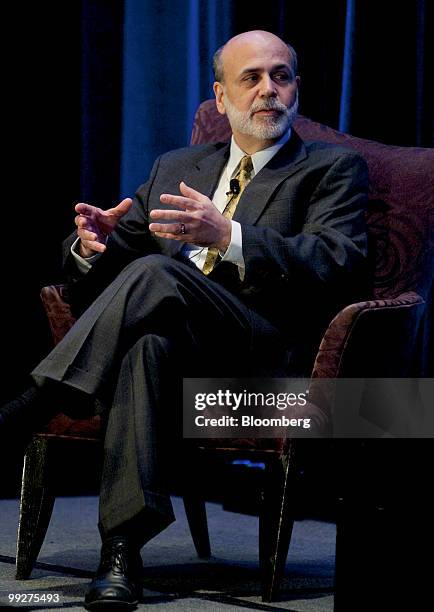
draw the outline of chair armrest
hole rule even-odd
[[[424,311],[425,301],[416,292],[406,292],[395,298],[367,301],[351,304],[340,311],[331,322],[322,339],[313,368],[312,378],[324,378],[372,376],[380,377],[385,376],[399,377],[406,376],[402,351],[406,349],[408,357],[414,346],[419,322]],[[387,361],[380,370],[375,372],[372,363],[380,364],[382,355]],[[355,365],[350,363],[356,354],[359,368],[363,362],[363,369],[358,371]]]
[[[54,342],[56,345],[61,340],[77,320],[72,315],[69,303],[67,285],[51,285],[42,288],[41,293],[41,297],[48,319]],[[39,434],[47,436],[61,436],[79,438],[100,439],[101,422],[99,415],[88,418],[78,419],[73,419],[60,412],[47,425]]]
[[[50,285],[41,289],[41,297],[48,319],[54,342],[55,345],[63,338],[76,321],[72,314],[69,302],[67,285]]]

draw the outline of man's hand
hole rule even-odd
[[[75,218],[75,223],[77,227],[77,233],[80,239],[79,248],[79,252],[81,256],[87,258],[98,253],[104,252],[106,248],[106,240],[109,235],[115,228],[120,218],[126,214],[132,205],[132,199],[126,198],[115,207],[107,210],[103,210],[97,207],[84,203],[79,203],[75,206],[75,210],[78,214]]]
[[[183,241],[205,247],[215,246],[221,251],[226,251],[231,239],[231,222],[220,213],[208,197],[189,187],[182,181],[180,187],[181,196],[166,194],[160,195],[160,202],[172,205],[181,210],[154,210],[150,212],[151,219],[157,219],[162,222],[149,224],[149,230],[159,237]]]

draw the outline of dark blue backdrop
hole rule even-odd
[[[401,3],[382,3],[375,0],[336,0],[330,3],[313,0],[269,0],[256,8],[250,0],[83,0],[73,3],[10,5],[3,15],[12,39],[4,55],[4,126],[6,134],[2,144],[7,163],[3,188],[4,205],[2,247],[8,299],[3,301],[2,342],[10,365],[1,391],[4,397],[13,394],[30,368],[48,351],[50,338],[38,296],[40,286],[60,280],[60,241],[73,229],[74,201],[87,201],[108,208],[145,180],[153,161],[160,152],[188,144],[193,114],[199,102],[212,95],[211,58],[215,48],[235,33],[256,28],[271,30],[290,42],[297,48],[302,79],[300,111],[309,117],[356,135],[392,144],[415,146],[432,146],[432,101],[428,86],[433,70],[432,44],[434,24],[433,3],[423,0]]]
[[[121,196],[129,195],[145,177],[157,155],[170,149],[186,145],[189,141],[194,112],[201,101],[211,96],[213,79],[211,68],[211,59],[216,48],[225,42],[231,33],[230,0],[184,0],[180,2],[163,2],[159,0],[126,0],[124,20],[122,115],[121,169]]]
[[[392,144],[430,146],[432,109],[427,85],[433,59],[428,52],[432,7],[423,0],[415,0],[402,6],[381,5],[370,0],[338,0],[328,3],[269,0],[266,7],[253,8],[250,2],[242,0],[126,0],[108,5],[101,0],[82,0],[82,88],[83,96],[81,197],[109,206],[110,200],[129,195],[145,179],[156,156],[162,152],[188,143],[194,112],[200,101],[212,96],[211,60],[214,50],[232,35],[253,28],[269,29],[291,42],[299,52],[302,79],[301,112],[315,119],[354,134]]]

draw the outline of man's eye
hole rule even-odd
[[[285,82],[290,80],[290,76],[286,73],[282,73],[275,73],[273,76],[273,78],[277,81]]]
[[[258,80],[258,76],[254,74],[246,76],[244,80],[248,82],[256,82]]]

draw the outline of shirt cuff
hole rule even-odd
[[[240,223],[231,219],[232,228],[230,245],[222,256],[222,261],[233,263],[238,266],[240,278],[241,282],[244,278],[245,272],[245,264],[242,249],[242,232]]]
[[[92,265],[100,256],[99,252],[88,258],[82,257],[78,252],[78,245],[81,238],[77,238],[74,242],[71,247],[71,253],[75,260],[76,264],[78,268],[81,273],[86,274],[92,267]]]

